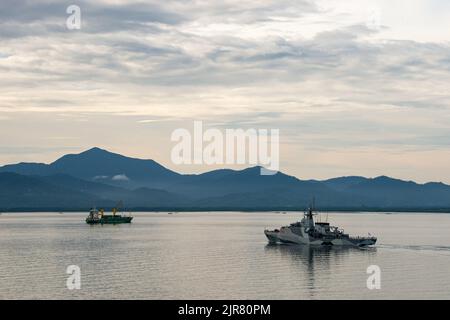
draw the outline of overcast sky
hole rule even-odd
[[[1,0],[0,6],[0,164],[24,161],[49,162],[66,153],[76,153],[95,146],[130,156],[153,159],[178,172],[202,172],[214,168],[202,166],[176,166],[170,160],[170,133],[177,128],[192,129],[194,120],[203,120],[207,126],[221,128],[280,128],[280,170],[303,179],[314,178],[321,179],[346,175],[380,176],[387,175],[408,180],[450,182],[450,2],[445,0],[386,0],[310,1],[302,0],[144,1],[45,1]],[[82,21],[81,30],[68,30],[66,9],[71,3],[81,7]]]

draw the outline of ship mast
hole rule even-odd
[[[308,211],[308,215],[306,216],[310,219],[313,219],[313,212],[315,208],[315,197],[313,197],[313,199],[312,203],[309,208]]]

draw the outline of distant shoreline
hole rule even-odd
[[[137,207],[135,208],[126,208],[122,211],[139,212],[212,212],[210,211],[219,212],[303,212],[306,208],[285,208],[281,207],[267,208],[268,207],[260,208],[221,207],[219,208],[210,207],[212,208],[181,207]],[[450,208],[363,208],[319,207],[316,209],[321,212],[341,212],[364,213],[378,213],[382,212],[393,213],[450,213]],[[0,213],[15,213],[52,212],[88,212],[90,208],[65,208],[44,207],[40,208],[0,208]],[[107,211],[111,211],[113,207],[102,207]]]

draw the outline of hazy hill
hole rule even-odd
[[[88,193],[77,191],[64,187],[52,184],[40,178],[30,176],[18,175],[20,174],[5,172],[7,173],[0,173],[0,209],[5,210],[19,208],[29,209],[34,208],[58,208],[70,206],[74,208],[84,208],[94,203],[100,203],[105,206],[111,204],[107,201],[104,201],[100,198]]]
[[[78,154],[67,154],[50,164],[34,163],[22,163],[0,167],[0,172],[13,172],[26,175],[36,175],[45,176],[57,174],[64,174],[90,181],[102,182],[110,184],[132,188],[149,185],[153,187],[164,186],[175,181],[180,175],[164,167],[152,160],[145,160],[127,157],[98,148],[93,148]]]
[[[242,170],[221,169],[195,175],[183,175],[172,171],[151,160],[144,160],[127,157],[96,148],[77,154],[65,155],[51,164],[29,163],[22,163],[0,167],[0,210],[19,208],[87,208],[93,205],[102,206],[111,206],[120,200],[126,201],[126,206],[153,209],[175,208],[182,209],[243,209],[250,210],[302,209],[308,205],[315,196],[318,206],[323,209],[384,210],[417,210],[450,208],[450,186],[434,182],[422,184],[385,177],[369,178],[353,176],[336,178],[323,181],[303,180],[281,173],[269,176],[260,176],[260,167],[253,167]]]

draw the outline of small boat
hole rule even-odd
[[[131,215],[127,216],[122,215],[117,213],[117,209],[113,207],[112,215],[109,215],[105,214],[103,209],[98,210],[94,208],[92,209],[91,209],[88,216],[85,220],[87,224],[114,224],[131,223],[131,222],[133,218]]]

